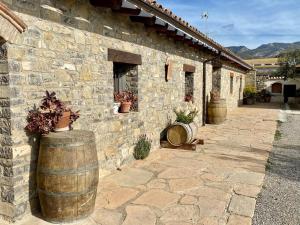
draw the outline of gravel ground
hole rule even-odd
[[[300,115],[288,114],[287,117],[287,122],[280,124],[278,129],[281,135],[280,139],[275,141],[273,149],[268,162],[267,170],[262,191],[257,200],[255,212],[253,219],[253,225],[300,225]]]

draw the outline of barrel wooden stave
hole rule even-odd
[[[194,123],[187,124],[176,122],[171,126],[170,126],[167,132],[167,139],[170,144],[174,146],[181,146],[184,144],[188,144],[192,142],[195,138],[197,134],[198,128],[197,124],[193,122]]]
[[[224,122],[226,120],[227,116],[227,107],[226,100],[222,99],[218,101],[216,101],[210,102],[208,106],[208,115],[207,122],[210,124],[220,124]]]
[[[94,208],[97,191],[99,172],[96,148],[94,134],[88,131],[67,131],[69,132],[52,133],[46,136],[41,139],[39,158],[38,162],[37,183],[41,207],[43,216],[47,221],[56,223],[63,222],[70,222],[84,218],[91,214]]]

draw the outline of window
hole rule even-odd
[[[194,93],[194,74],[191,72],[185,72],[185,101],[190,102],[188,101],[193,101]]]
[[[113,65],[113,69],[114,89],[114,93],[118,93],[126,91],[132,92],[137,98],[138,96],[138,69],[137,65],[122,63],[115,63],[114,61]],[[136,101],[132,107],[132,111],[137,111],[138,109],[138,102]]]
[[[230,77],[230,94],[233,94],[233,81],[234,79],[232,74]]]
[[[281,94],[282,92],[282,84],[280,83],[276,83],[272,84],[272,93],[276,93]]]
[[[0,60],[5,60],[6,62],[7,58],[7,51],[5,43],[5,42],[0,36]]]

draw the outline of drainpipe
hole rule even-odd
[[[220,58],[221,52],[222,51],[219,51],[217,56],[210,59],[205,60],[203,63],[203,94],[202,92],[203,96],[203,100],[202,98],[203,105],[202,108],[203,106],[202,113],[202,125],[205,126],[206,124],[206,116],[207,112],[206,111],[207,109],[206,104],[207,106],[206,101],[207,103],[206,96],[206,74],[207,76],[206,69],[206,64],[210,62],[215,60],[216,59]]]

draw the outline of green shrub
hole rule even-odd
[[[148,139],[146,135],[141,135],[134,149],[134,154],[133,154],[135,159],[140,160],[145,159],[149,155],[151,148],[151,142],[153,142],[149,139]]]
[[[277,141],[280,140],[282,135],[280,131],[278,130],[276,130],[274,139]]]
[[[253,86],[246,86],[244,89],[244,96],[245,98],[250,97],[255,97],[256,95],[256,88]]]

